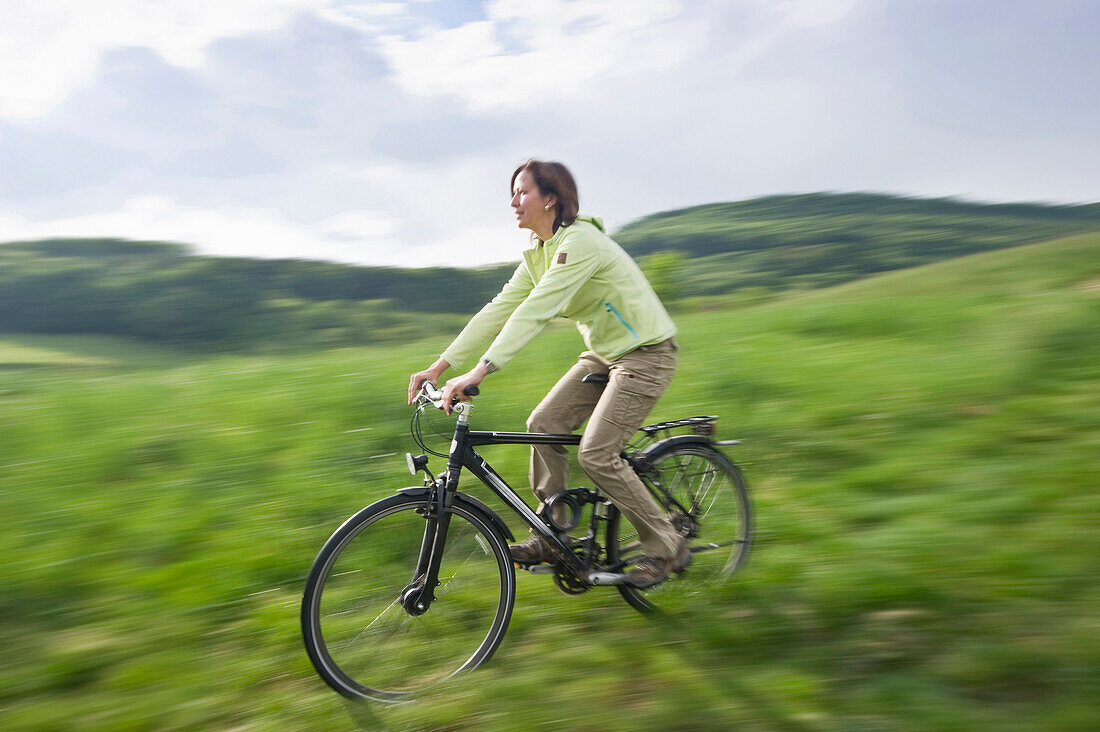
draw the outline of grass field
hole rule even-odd
[[[7,729],[242,729],[697,730],[1092,729],[1100,715],[1100,339],[1100,236],[1088,235],[962,258],[748,307],[678,315],[683,353],[677,377],[652,418],[719,413],[719,437],[745,440],[730,452],[752,482],[759,531],[748,565],[713,601],[658,624],[640,617],[611,589],[564,597],[544,578],[521,576],[510,633],[490,665],[449,685],[424,704],[389,707],[346,704],[315,677],[300,644],[296,613],[305,573],[322,542],[347,514],[412,482],[402,456],[413,448],[403,396],[409,373],[429,362],[454,333],[396,348],[354,348],[302,354],[197,356],[93,339],[0,337],[0,506],[6,519],[0,542],[6,561],[0,676],[0,727]],[[573,329],[554,326],[484,387],[472,420],[485,428],[522,429],[525,416],[581,348]],[[519,488],[526,473],[524,448],[496,447],[490,459]]]

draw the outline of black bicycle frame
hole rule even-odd
[[[437,489],[432,491],[427,510],[425,533],[418,562],[416,577],[423,577],[415,603],[404,603],[407,610],[423,612],[434,598],[432,590],[438,583],[438,572],[451,514],[450,510],[457,492],[461,470],[465,467],[492,491],[550,545],[556,549],[561,559],[579,573],[586,571],[587,567],[487,462],[472,447],[484,445],[525,444],[579,445],[583,435],[511,432],[471,431],[461,419],[456,427],[444,479],[437,482]]]
[[[483,445],[520,444],[579,445],[582,435],[535,433],[468,431],[460,436],[460,430],[456,430],[455,446],[459,453],[459,462],[499,497],[535,531],[559,552],[562,558],[576,570],[582,572],[587,568],[557,535],[526,503],[473,447]],[[457,491],[458,473],[456,469],[453,478]],[[447,483],[451,481],[450,464]]]

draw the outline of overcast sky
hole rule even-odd
[[[114,236],[187,242],[205,253],[266,257],[300,257],[377,264],[471,264],[515,260],[528,241],[509,211],[508,181],[514,165],[531,156],[566,162],[580,184],[582,212],[603,215],[613,229],[649,213],[683,206],[787,192],[871,190],[987,200],[1100,201],[1100,3],[1089,0],[683,0],[546,0],[363,2],[344,0],[7,0],[0,4],[0,241],[55,236]]]

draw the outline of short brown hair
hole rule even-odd
[[[557,199],[554,224],[554,232],[562,225],[568,226],[575,222],[579,209],[579,194],[573,177],[567,168],[561,163],[540,161],[535,159],[529,159],[516,168],[512,175],[510,185],[510,194],[514,191],[515,180],[520,173],[525,170],[529,171],[542,195],[553,194]]]

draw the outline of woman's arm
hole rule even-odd
[[[534,285],[525,261],[521,261],[511,277],[499,293],[474,316],[459,335],[444,351],[440,358],[428,368],[411,375],[407,402],[411,404],[422,383],[427,380],[437,385],[441,375],[450,367],[461,368],[463,364],[472,360],[499,331],[501,326],[532,289]],[[473,380],[463,383],[462,387],[479,383],[489,371],[484,365],[478,364],[485,369]],[[460,398],[467,398],[459,389]],[[471,376],[472,371],[464,376]]]
[[[461,369],[476,359],[499,332],[501,328],[513,312],[527,297],[535,286],[525,261],[521,260],[514,273],[498,294],[476,314],[471,319],[459,335],[441,354],[441,359],[456,369]]]

